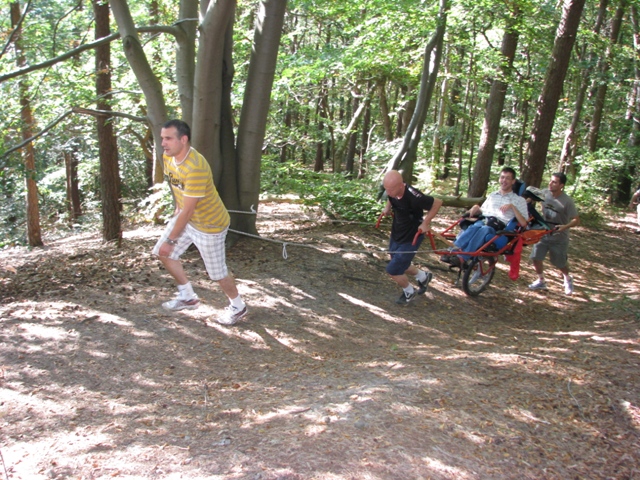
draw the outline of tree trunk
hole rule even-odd
[[[617,9],[614,17],[611,21],[610,34],[610,42],[604,56],[601,60],[600,72],[601,80],[597,88],[593,113],[589,131],[588,147],[590,152],[595,152],[597,148],[597,142],[601,125],[604,106],[608,85],[608,81],[607,77],[610,69],[612,56],[612,47],[617,44],[624,15],[624,9],[627,3],[623,0]]]
[[[155,75],[146,57],[140,41],[126,0],[108,0],[119,30],[125,55],[144,94],[148,110],[147,114],[154,134],[155,156],[155,161],[153,178],[155,183],[162,183],[163,178],[162,148],[160,134],[161,126],[169,119],[162,91],[162,85]]]
[[[177,48],[176,55],[176,77],[180,102],[182,113],[182,120],[193,126],[194,90],[195,64],[195,55],[196,35],[198,23],[198,0],[180,0],[179,18],[182,20],[175,27],[184,34],[176,35]]]
[[[348,138],[348,142],[345,161],[345,170],[349,179],[353,178],[354,168],[354,160],[356,152],[358,136],[357,128],[359,123],[359,119],[351,130],[347,131]],[[352,102],[352,108],[354,112],[360,111],[365,112],[366,106],[366,102],[359,103],[360,99],[358,95],[354,95]]]
[[[248,211],[253,207],[257,209],[259,201],[261,155],[265,134],[272,87],[275,74],[276,64],[287,0],[262,0],[256,20],[254,43],[250,62],[238,132],[237,149],[238,178],[241,210]],[[242,215],[237,218],[237,228],[243,231],[256,233],[256,217],[252,215]]]
[[[103,226],[102,231],[104,241],[116,241],[119,247],[122,239],[121,218],[121,194],[119,170],[117,141],[114,131],[113,116],[96,116],[100,165],[100,173],[101,205]],[[110,99],[111,85],[111,68],[110,45],[108,43],[95,48],[97,109],[101,111],[111,111]],[[100,0],[93,0],[94,15],[96,24],[95,33],[96,38],[101,38],[110,34],[109,19],[109,6]]]
[[[528,151],[522,175],[523,180],[530,185],[539,186],[542,180],[549,145],[557,109],[576,36],[585,0],[564,0],[563,14],[557,30],[551,58],[542,92],[538,101],[538,107],[530,138]]]
[[[565,137],[561,153],[560,162],[560,170],[565,172],[570,171],[574,174],[574,159],[576,154],[577,144],[577,132],[586,94],[590,81],[593,68],[595,53],[591,52],[587,63],[587,67],[583,70],[581,84],[577,93],[572,120],[570,125],[565,133]],[[604,21],[609,0],[601,0],[595,26],[593,30],[596,35],[599,35],[601,27]],[[583,48],[582,60],[585,60],[587,44]]]
[[[382,120],[383,129],[386,141],[391,142],[394,138],[392,129],[391,124],[391,120],[389,114],[389,109],[387,99],[384,79],[380,79],[377,84],[377,88],[379,99],[381,122]]]
[[[219,0],[208,4],[200,29],[200,35],[194,84],[194,106],[192,128],[192,144],[207,160],[211,166],[214,180],[224,202],[227,206],[237,203],[237,187],[235,175],[235,166],[232,160],[227,166],[222,155],[222,126],[224,81],[229,83],[234,73],[233,64],[225,60],[225,49],[232,47],[224,45],[228,30],[232,29],[235,9],[235,0]],[[231,159],[235,159],[235,150],[232,139],[232,145],[224,147],[233,149],[229,154]],[[223,179],[223,171],[226,167],[228,174]]]
[[[520,14],[516,6],[516,10],[512,13],[506,24],[501,47],[501,54],[503,59],[500,63],[496,77],[493,79],[486,107],[484,121],[480,138],[478,154],[468,192],[469,196],[480,196],[486,191],[490,176],[495,148],[498,137],[508,83],[517,47],[519,34],[515,27]]]
[[[29,246],[34,247],[43,246],[41,235],[40,219],[36,178],[35,155],[33,143],[29,142],[23,149],[23,157],[25,164],[25,174],[27,191],[26,202],[27,232],[27,239]],[[32,114],[29,97],[30,92],[26,77],[22,77],[19,83],[20,105],[21,103],[22,135],[24,141],[33,137],[33,129],[35,122]],[[18,67],[26,66],[26,60],[23,51],[21,37],[22,30],[18,25],[21,15],[19,2],[13,2],[10,6],[12,27],[17,27],[14,38],[14,42]]]
[[[365,112],[364,114],[362,131],[361,142],[359,154],[359,162],[358,179],[363,179],[366,175],[367,169],[366,154],[368,146],[370,133],[369,131],[371,123],[371,103],[370,96],[365,97]]]
[[[447,99],[450,89],[450,79],[451,73],[449,69],[450,62],[447,54],[445,57],[444,67],[445,71],[441,82],[435,115],[435,125],[432,144],[432,164],[436,178],[440,178],[440,164],[442,152],[442,146],[441,137],[444,132],[445,120],[448,106]],[[450,49],[447,53],[450,54]]]
[[[457,119],[454,106],[459,102],[460,91],[461,87],[459,77],[453,80],[453,85],[450,90],[450,100],[447,108],[448,112],[446,121],[447,133],[444,144],[443,155],[443,162],[441,174],[439,176],[440,179],[448,179],[450,172],[451,159],[453,155],[456,125]]]
[[[413,174],[413,168],[422,131],[431,99],[435,86],[440,63],[448,9],[448,0],[440,0],[440,4],[437,27],[435,33],[427,44],[424,53],[420,89],[415,110],[404,137],[403,142],[397,152],[387,164],[385,171],[397,169],[402,171],[404,181],[411,185]]]
[[[80,194],[78,183],[77,166],[78,168],[78,160],[75,147],[72,151],[65,151],[64,154],[66,174],[66,182],[67,200],[70,223],[74,223],[82,214]]]
[[[633,25],[633,45],[635,53],[634,64],[634,68],[635,78],[633,83],[629,101],[629,105],[627,115],[627,119],[631,124],[631,130],[628,141],[628,146],[632,147],[636,147],[640,146],[640,19],[638,16],[638,11],[636,5],[631,5],[631,17]]]

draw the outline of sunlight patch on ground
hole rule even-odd
[[[607,342],[625,345],[636,345],[639,343],[637,339],[619,339],[612,337],[595,335],[590,338],[597,342]]]
[[[334,336],[328,334],[324,332],[322,332],[316,329],[308,327],[305,327],[304,330],[323,339],[332,340],[334,339]]]
[[[306,350],[298,345],[302,342],[290,335],[288,335],[279,330],[265,328],[265,331],[274,339],[278,342],[296,353],[306,355],[313,359],[320,360],[324,358],[316,353],[311,353]]]
[[[475,475],[471,476],[468,472],[457,467],[446,464],[439,460],[431,457],[424,457],[424,461],[427,466],[436,473],[451,479],[459,479],[463,480],[466,479],[475,478]]]
[[[621,405],[624,411],[629,418],[630,421],[636,430],[640,430],[640,408],[631,404],[630,402],[626,401],[620,401]]]
[[[45,340],[62,340],[68,338],[68,334],[66,330],[58,327],[51,327],[40,324],[21,323],[16,327],[22,330],[22,336],[26,337],[29,340],[33,340],[37,338]]]
[[[355,305],[356,305],[365,309],[371,313],[383,319],[394,323],[403,324],[412,324],[414,323],[403,318],[393,316],[389,314],[383,309],[379,307],[358,299],[347,294],[343,293],[337,292],[338,295]]]
[[[530,424],[540,423],[549,424],[551,423],[538,417],[531,412],[525,409],[521,409],[516,407],[510,408],[505,410],[506,414],[511,416],[515,419],[522,422]]]

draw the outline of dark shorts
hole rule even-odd
[[[408,243],[398,243],[391,239],[390,241],[389,248],[391,259],[386,268],[386,272],[390,275],[395,276],[404,274],[406,270],[410,267],[415,254],[424,238],[424,235],[420,235],[415,245]]]

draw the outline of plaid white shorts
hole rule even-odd
[[[204,233],[198,230],[188,223],[180,236],[176,240],[177,242],[168,258],[175,260],[179,260],[183,253],[188,249],[191,244],[195,244],[205,264],[206,269],[209,276],[212,280],[217,281],[224,279],[228,276],[228,270],[226,265],[225,250],[225,241],[228,229],[226,229],[222,232],[214,234]],[[178,217],[173,217],[167,225],[162,235],[154,247],[152,253],[158,256],[159,249],[169,236]]]

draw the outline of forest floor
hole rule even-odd
[[[576,287],[575,296],[565,297],[558,272],[548,270],[549,292],[530,292],[526,285],[535,279],[524,252],[520,279],[511,281],[503,262],[486,292],[473,299],[454,286],[455,277],[424,244],[416,262],[435,274],[427,294],[405,307],[394,304],[401,291],[385,275],[388,223],[378,230],[366,225],[338,224],[293,204],[262,204],[257,226],[263,237],[288,242],[284,259],[282,244],[244,237],[228,251],[228,261],[250,310],[248,317],[230,328],[212,321],[228,303],[217,285],[207,279],[198,251],[187,252],[184,265],[203,302],[199,309],[175,314],[163,310],[159,304],[175,294],[171,279],[150,251],[162,228],[128,226],[121,249],[102,243],[99,233],[84,233],[48,241],[45,249],[10,248],[0,252],[0,477],[6,479],[468,479],[640,479],[640,235],[634,234],[633,215],[610,218],[599,228],[573,228],[570,255]]]

